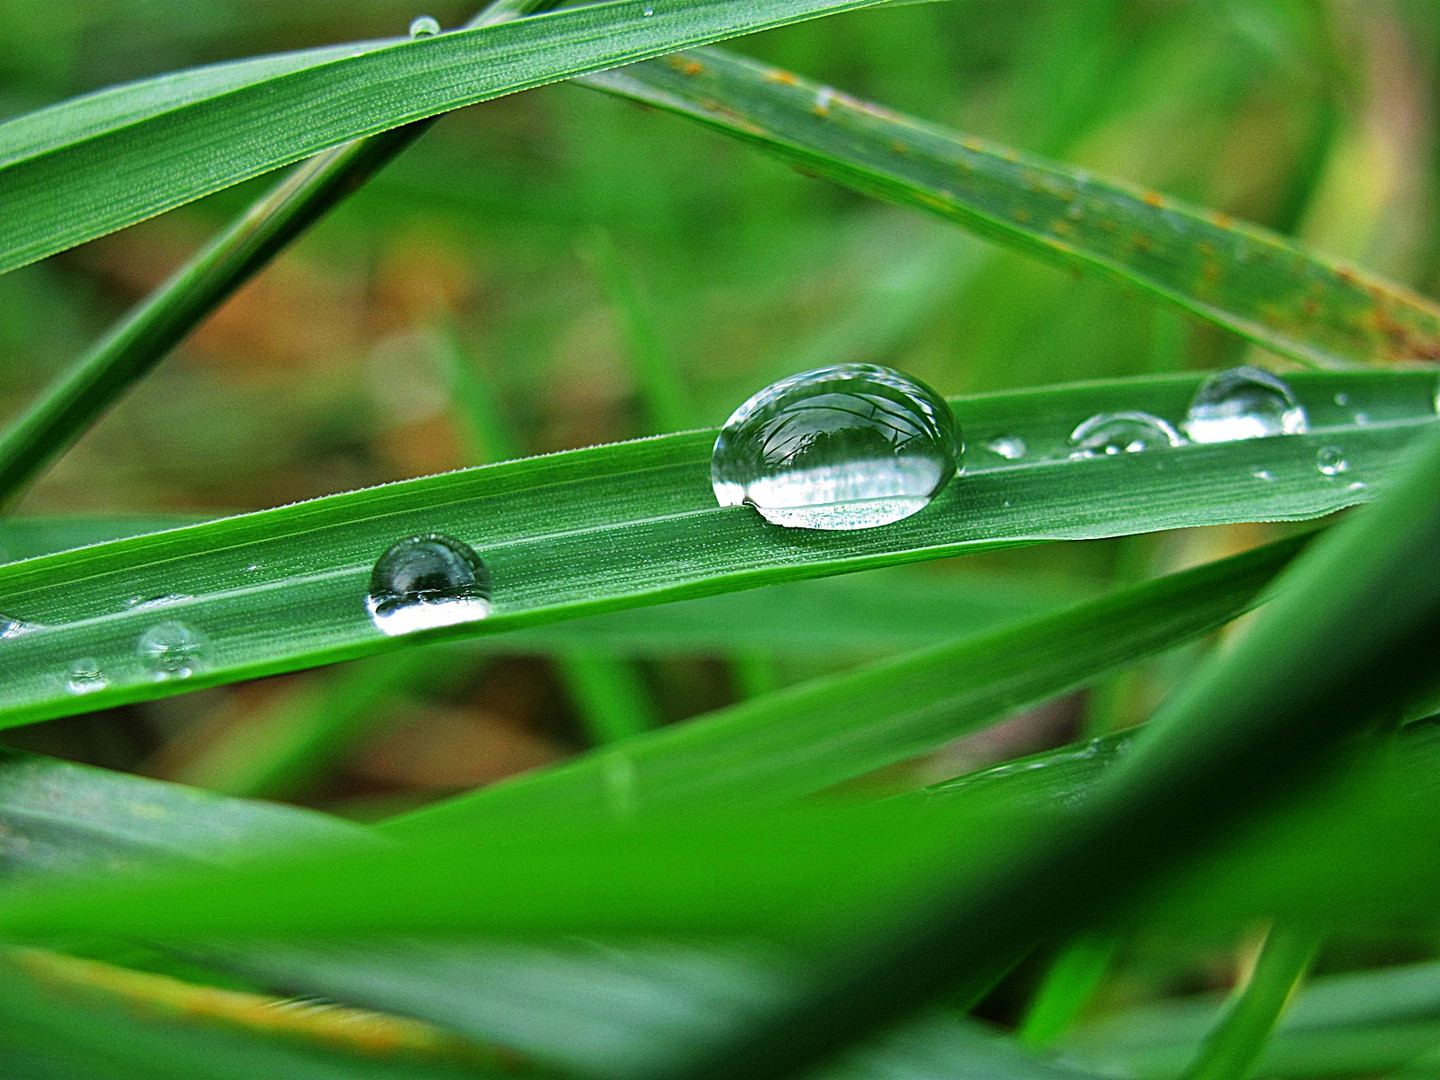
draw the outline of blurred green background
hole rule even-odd
[[[565,84],[455,112],[228,303],[25,497],[23,514],[174,512],[208,517],[496,459],[721,422],[742,399],[774,378],[820,364],[859,360],[897,366],[951,394],[1148,371],[1207,368],[1256,359],[1240,341],[1124,293],[989,247],[944,224],[856,196],[691,124]],[[1440,269],[1434,223],[1440,14],[1433,3],[1154,2],[949,0],[864,10],[734,42],[734,48],[929,120],[1175,195],[1300,236],[1313,246],[1434,294]],[[247,746],[247,729],[330,707],[333,736],[310,775],[276,792],[365,815],[559,758],[587,743],[584,663],[449,654],[443,663],[344,668],[264,681],[6,733],[9,743],[174,778],[207,780],[202,763],[221,746]],[[407,8],[390,0],[85,0],[0,0],[0,116],[135,77],[257,53],[399,34],[422,12],[454,27],[474,10],[461,2]],[[0,407],[12,415],[108,325],[273,181],[261,180],[0,278]],[[1254,529],[1038,548],[891,572],[888,580],[1013,598],[1015,610],[1255,542]],[[856,655],[646,657],[616,694],[673,721],[749,691],[856,661]],[[954,750],[926,766],[933,777],[1069,737],[1087,705],[1076,697]],[[1103,700],[1112,722],[1137,720],[1166,683],[1163,661]],[[464,392],[483,406],[478,438]]]

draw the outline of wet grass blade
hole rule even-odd
[[[0,125],[0,273],[33,261],[332,147],[497,96],[691,46],[870,4],[878,0],[673,0],[652,10],[636,0],[621,0],[414,40],[404,39],[325,48],[168,74],[64,102]]]
[[[947,987],[1011,965],[1039,942],[1079,929],[1085,921],[1115,907],[1166,870],[1231,833],[1243,820],[1333,764],[1345,741],[1389,720],[1414,696],[1432,689],[1439,675],[1434,652],[1440,633],[1440,585],[1427,561],[1440,536],[1440,437],[1430,435],[1385,500],[1333,530],[1295,563],[1283,579],[1285,586],[1236,648],[1214,656],[1164,704],[1135,751],[1059,826],[1013,835],[1002,859],[964,872],[911,909],[913,914],[854,946],[794,1009],[734,1034],[732,1042],[698,1052],[680,1075],[690,1080],[735,1074],[779,1078],[825,1059],[867,1032],[897,1022]],[[1433,898],[1417,881],[1420,869],[1401,858],[1395,886],[1420,905]],[[1433,844],[1433,819],[1408,839]],[[1376,847],[1350,837],[1352,853]]]
[[[1108,671],[1206,633],[1243,613],[1300,546],[1289,541],[1142,585],[1009,628],[789,688],[627,742],[607,753],[595,753],[390,820],[383,828],[400,836],[436,827],[487,822],[495,816],[559,812],[604,816],[620,807],[628,814],[673,813],[717,799],[727,806],[779,804],[932,749],[978,727],[1102,676]]]
[[[0,725],[10,725],[379,652],[404,644],[374,628],[363,607],[373,561],[399,538],[433,531],[459,538],[481,553],[494,585],[491,617],[431,636],[484,634],[640,605],[1014,544],[1098,537],[1225,522],[1308,518],[1368,500],[1381,487],[1416,434],[1434,426],[1432,375],[1419,372],[1305,376],[1294,384],[1312,418],[1309,434],[1083,459],[1069,459],[1065,436],[1079,419],[1114,408],[1141,409],[1178,422],[1197,383],[1194,377],[1154,378],[990,395],[962,400],[954,405],[972,447],[965,476],[947,486],[923,513],[882,529],[821,534],[768,526],[747,507],[718,508],[707,475],[713,432],[687,433],[576,451],[408,481],[0,566],[0,612],[28,625],[4,640],[9,676],[0,692]],[[178,623],[196,646],[189,678],[167,678],[146,666],[139,638],[160,623]],[[1000,435],[1024,439],[1028,458],[1013,462],[982,447]],[[1316,470],[1316,454],[1329,447],[1342,449],[1349,470],[1328,476]]]
[[[1310,252],[1274,233],[1082,170],[969,138],[721,50],[701,49],[588,77],[582,83],[689,117],[787,158],[803,168],[872,195],[941,216],[990,239],[1067,267],[1090,271],[1158,296],[1295,360],[1320,365],[1440,359],[1440,306],[1408,290]]]

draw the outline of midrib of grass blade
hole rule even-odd
[[[1073,168],[951,132],[718,49],[700,49],[578,79],[588,86],[678,113],[787,158],[801,167],[874,196],[941,216],[992,240],[1065,266],[1091,271],[1158,296],[1294,360],[1323,366],[1390,361],[1440,360],[1440,307],[1411,291],[1316,255],[1267,230]]]
[[[707,475],[714,432],[693,432],[586,449],[394,484],[0,566],[0,613],[32,625],[3,640],[9,678],[0,690],[0,725],[10,725],[403,647],[372,626],[363,605],[373,561],[399,538],[434,531],[456,537],[478,550],[492,574],[494,608],[489,619],[405,640],[482,634],[656,602],[1022,543],[1087,538],[1238,521],[1297,519],[1323,514],[1370,499],[1400,460],[1414,435],[1434,426],[1433,379],[1428,373],[1378,373],[1297,377],[1294,384],[1312,418],[1308,434],[1077,460],[1069,458],[1065,437],[1078,420],[1102,410],[1137,408],[1179,422],[1198,381],[1192,376],[1088,384],[959,399],[954,406],[973,448],[965,475],[950,483],[923,513],[880,529],[828,534],[772,527],[747,507],[717,508]],[[178,621],[206,643],[190,678],[158,678],[143,665],[138,639],[156,624]],[[978,448],[1001,434],[1023,437],[1035,462],[1011,461]],[[79,659],[99,669],[106,685],[74,693],[66,669]],[[1330,477],[1316,472],[1316,453],[1327,446],[1344,450],[1350,471]]]
[[[432,118],[334,148],[302,164],[208,244],[132,310],[0,434],[0,508],[14,499],[134,384],[142,378],[220,304],[333,207],[355,191],[431,126]],[[467,24],[472,28],[489,26],[538,6],[540,0],[489,6]]]
[[[879,0],[674,0],[650,7],[638,0],[618,0],[429,37],[340,50],[333,47],[249,64],[171,74],[54,106],[0,127],[0,273],[354,139],[372,135],[479,101],[684,48],[872,4]]]

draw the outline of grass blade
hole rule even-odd
[[[878,0],[675,0],[652,9],[637,0],[619,0],[430,37],[323,49],[176,73],[78,98],[0,125],[0,272],[7,271],[342,143],[515,91],[716,40],[871,4]]]
[[[1010,628],[791,688],[629,742],[611,753],[592,755],[397,818],[384,827],[399,835],[438,826],[481,823],[496,815],[567,811],[589,816],[613,811],[619,798],[628,812],[671,813],[718,798],[728,805],[781,803],[933,748],[987,722],[1090,681],[1116,667],[1202,634],[1241,614],[1298,548],[1292,541],[1155,581]]]
[[[372,626],[363,605],[373,560],[399,538],[432,531],[458,537],[481,553],[495,584],[495,611],[484,621],[440,632],[439,637],[487,633],[641,604],[1040,540],[1090,538],[1194,525],[1311,517],[1370,499],[1415,436],[1433,427],[1433,375],[1420,372],[1307,376],[1294,380],[1313,424],[1308,434],[1077,460],[1069,458],[1065,437],[1078,420],[1105,409],[1136,408],[1178,420],[1196,385],[1195,377],[1156,378],[984,396],[957,401],[955,408],[972,447],[1003,434],[1024,438],[1035,464],[974,450],[965,475],[949,485],[922,514],[880,530],[821,534],[767,527],[748,507],[715,507],[707,473],[713,432],[689,433],[570,452],[410,481],[0,566],[0,612],[33,626],[5,640],[10,675],[0,693],[0,726],[181,692],[186,689],[380,652],[398,645]],[[140,636],[161,621],[180,621],[207,642],[191,677],[156,680],[136,650]],[[1331,445],[1343,448],[1351,470],[1333,477],[1316,472],[1316,453]],[[67,671],[78,660],[95,665],[106,685],[91,678],[75,693]],[[1343,409],[1332,402],[1342,387],[1351,404]],[[1368,423],[1358,425],[1350,407],[1366,411]]]
[[[1057,163],[968,138],[721,50],[705,48],[588,77],[582,83],[677,113],[765,148],[815,173],[887,200],[939,215],[987,238],[1068,267],[1090,271],[1155,295],[1295,360],[1320,365],[1440,359],[1440,308],[1426,297],[1311,253],[1267,230]]]

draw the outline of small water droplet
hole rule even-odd
[[[654,8],[647,6],[642,11],[642,17],[650,17],[654,15]]]
[[[1316,454],[1316,467],[1321,474],[1327,476],[1336,476],[1349,470],[1349,464],[1342,451],[1334,446],[1321,448]]]
[[[1255,470],[1252,475],[1257,479],[1265,481],[1274,481],[1274,474],[1268,470]]]
[[[1307,418],[1290,389],[1283,380],[1259,368],[1244,366],[1220,372],[1208,378],[1194,395],[1182,427],[1189,438],[1198,443],[1215,443],[1304,432],[1307,427]]]
[[[127,606],[137,609],[147,609],[166,606],[172,604],[192,599],[194,598],[186,594],[169,593],[146,598],[138,596],[129,598],[126,602]]]
[[[1347,491],[1361,491],[1368,488],[1368,484],[1363,481],[1356,480],[1347,485]]]
[[[1334,402],[1337,406],[1343,407],[1348,405],[1350,401],[1349,393],[1341,392],[1335,393],[1333,398]]]
[[[0,640],[13,638],[32,628],[32,624],[20,619],[0,614]]]
[[[1004,435],[987,441],[984,445],[986,449],[1008,460],[1017,460],[1023,457],[1028,449],[1023,439],[1017,436]]]
[[[109,684],[97,661],[88,656],[74,660],[69,666],[66,673],[66,685],[69,691],[75,694],[85,694],[102,690]]]
[[[204,649],[204,639],[184,623],[176,621],[166,621],[153,626],[140,637],[136,651],[143,665],[156,679],[185,678],[193,674],[201,665]]]
[[[1100,412],[1079,424],[1070,435],[1069,442],[1075,448],[1070,457],[1078,458],[1165,449],[1180,445],[1183,440],[1173,427],[1163,419],[1142,411]]]
[[[743,403],[725,423],[713,450],[711,474],[715,496],[721,506],[753,505],[765,520],[781,526],[827,530],[866,529],[901,520],[923,509],[956,473],[962,449],[954,416],[944,399],[928,386],[889,368],[865,364],[840,364],[794,375],[768,386]]]
[[[376,627],[389,637],[484,619],[491,611],[489,574],[479,556],[464,542],[438,534],[426,534],[401,540],[383,552],[372,572],[366,606]]]
[[[416,38],[434,36],[441,32],[441,25],[433,16],[423,15],[413,19],[409,26],[409,37]]]
[[[1370,422],[1370,418],[1368,414],[1362,411],[1354,413],[1354,423],[1358,426],[1367,426]]]

